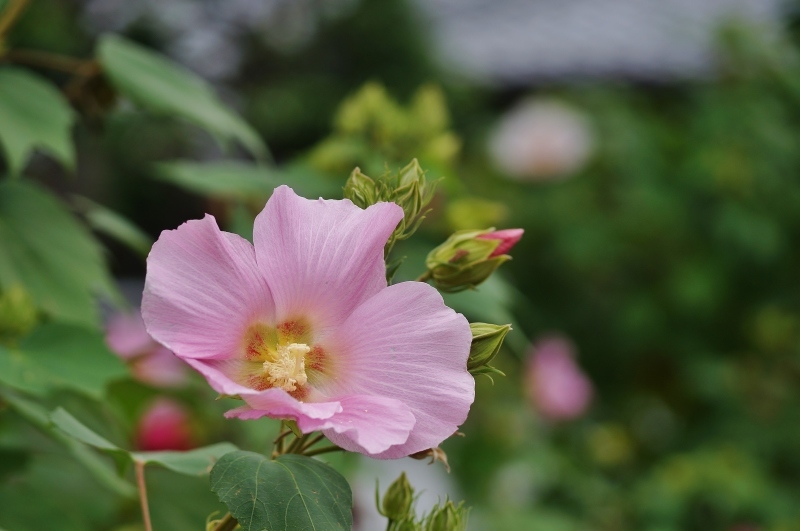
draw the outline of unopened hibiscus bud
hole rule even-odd
[[[156,401],[141,417],[138,427],[138,448],[145,451],[189,450],[195,446],[190,426],[188,412],[181,404],[169,399],[163,398]]]
[[[451,500],[447,500],[444,504],[434,506],[430,514],[425,521],[425,531],[464,531],[467,524],[469,509],[464,507],[463,501],[457,507]]]
[[[426,260],[427,271],[426,278],[431,279],[437,288],[446,292],[456,292],[475,287],[483,282],[503,263],[511,259],[506,253],[522,236],[522,229],[511,229],[507,231],[489,230],[471,230],[459,231],[450,236],[447,241],[430,252]]]
[[[470,353],[467,366],[469,371],[473,374],[482,374],[493,372],[502,374],[500,371],[489,365],[499,351],[507,334],[511,329],[511,325],[498,325],[483,323],[471,323],[470,326],[473,336]]]
[[[385,255],[389,252],[396,241],[409,238],[416,230],[424,218],[427,206],[433,197],[437,181],[429,182],[418,162],[414,160],[395,174],[386,174],[376,179],[372,179],[364,174],[357,168],[352,172],[344,188],[344,197],[348,199],[361,208],[366,208],[379,202],[394,202],[402,208],[404,216],[391,235],[385,247]]]
[[[414,499],[414,492],[404,472],[388,488],[383,498],[379,511],[382,515],[395,522],[400,522],[409,519]]]
[[[518,228],[490,232],[477,237],[480,239],[499,240],[500,243],[490,256],[490,258],[505,254],[506,254],[519,242],[525,230]]]

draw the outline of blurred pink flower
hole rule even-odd
[[[145,412],[139,420],[137,432],[137,447],[141,450],[146,451],[187,450],[193,448],[195,444],[190,427],[189,415],[186,409],[178,403],[170,399],[160,398],[153,403]]]
[[[127,362],[134,377],[144,383],[157,387],[176,387],[186,383],[188,376],[188,369],[186,363],[176,356],[168,349],[155,342],[146,331],[141,315],[137,312],[132,314],[117,313],[109,321],[106,328],[106,341],[110,349]]]
[[[521,180],[543,180],[567,176],[576,172],[586,163],[593,149],[594,140],[586,119],[580,112],[564,103],[553,100],[540,99],[524,101],[507,113],[499,122],[490,138],[490,152],[497,166],[510,177]]]
[[[533,347],[526,376],[526,389],[530,400],[537,411],[548,420],[559,421],[574,419],[582,415],[588,407],[592,399],[593,391],[591,383],[574,360],[574,346],[568,339],[558,336],[551,336],[540,339]]]
[[[164,231],[150,253],[143,302],[143,315],[149,333],[200,372],[217,392],[240,397],[246,405],[228,412],[226,416],[252,419],[265,416],[294,419],[304,433],[319,430],[340,447],[380,458],[398,458],[436,446],[453,433],[466,418],[474,396],[474,381],[466,368],[472,335],[466,319],[446,306],[438,292],[423,282],[404,282],[387,287],[382,248],[402,217],[402,209],[394,203],[378,203],[363,211],[348,200],[306,200],[283,185],[276,190],[254,223],[254,246],[240,236],[220,231],[213,217],[190,221],[171,231]]]

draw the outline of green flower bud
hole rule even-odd
[[[459,231],[450,236],[447,241],[430,252],[427,257],[426,264],[428,269],[427,278],[431,279],[436,287],[442,291],[449,292],[456,292],[475,287],[483,282],[503,263],[512,257],[504,254],[495,255],[495,250],[501,245],[501,240],[480,237],[492,233],[493,229],[488,230],[471,230]]]
[[[354,204],[362,208],[366,208],[369,206],[378,202],[377,195],[378,190],[375,181],[361,172],[358,167],[353,170],[344,187],[344,197],[351,200]]]
[[[423,531],[421,526],[413,517],[397,522],[393,522],[390,528],[387,528],[393,531]]]
[[[486,368],[494,369],[488,372],[500,372],[489,365],[500,349],[507,334],[511,329],[511,325],[498,325],[483,323],[471,323],[470,326],[473,337],[467,366],[469,371],[473,374],[487,372]]]
[[[424,218],[427,206],[433,197],[437,181],[428,182],[422,169],[415,158],[410,163],[395,174],[386,174],[376,179],[371,178],[364,174],[357,168],[352,172],[344,188],[344,197],[352,201],[362,209],[379,202],[394,202],[403,209],[404,216],[388,240],[385,250],[387,256],[396,241],[406,239],[414,233]]]
[[[27,291],[21,285],[14,285],[0,295],[0,343],[8,343],[20,338],[28,333],[38,323],[38,315],[35,304]]]
[[[405,474],[403,472],[389,487],[386,492],[381,503],[380,513],[391,521],[400,522],[409,519],[412,506],[414,499],[414,492]]]
[[[437,504],[432,510],[429,516],[426,518],[424,527],[425,531],[464,531],[467,524],[469,509],[464,507],[463,501],[457,506],[450,500],[446,500],[445,504],[441,506]]]

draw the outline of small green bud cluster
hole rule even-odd
[[[511,329],[511,325],[499,325],[483,323],[471,323],[470,326],[473,336],[467,366],[470,373],[474,375],[494,373],[503,375],[503,373],[489,364],[499,352],[505,338],[508,333]]]
[[[469,509],[464,506],[463,502],[457,505],[448,499],[432,508],[431,512],[418,519],[414,510],[415,497],[413,490],[404,472],[400,477],[388,488],[381,502],[376,491],[376,500],[380,514],[389,519],[387,531],[465,531],[467,522]]]
[[[426,208],[433,196],[438,181],[428,181],[418,162],[415,158],[397,173],[393,174],[386,174],[376,179],[371,178],[363,173],[358,167],[352,172],[344,188],[344,197],[348,199],[361,208],[366,208],[379,202],[394,202],[403,209],[404,217],[388,240],[385,249],[385,257],[389,254],[395,242],[409,238],[417,229],[423,220],[427,212]]]
[[[422,530],[427,531],[465,531],[467,525],[469,512],[469,508],[464,506],[464,502],[460,502],[457,506],[452,500],[446,499],[444,504],[437,504],[424,519]]]
[[[456,292],[475,287],[485,281],[498,267],[512,258],[506,254],[497,254],[496,250],[501,246],[502,240],[484,237],[493,233],[494,229],[485,230],[466,230],[455,232],[442,244],[431,251],[428,255],[426,261],[427,273],[425,278],[431,280],[436,288],[445,292]]]

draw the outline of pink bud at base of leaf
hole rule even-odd
[[[156,401],[142,416],[139,422],[137,446],[144,451],[166,451],[171,450],[178,451],[189,450],[195,446],[191,432],[188,413],[184,407],[172,400],[162,398]]]
[[[490,258],[506,254],[519,242],[523,235],[524,229],[519,228],[496,231],[477,236],[480,239],[499,240],[501,241],[497,248],[492,253],[489,257]]]

